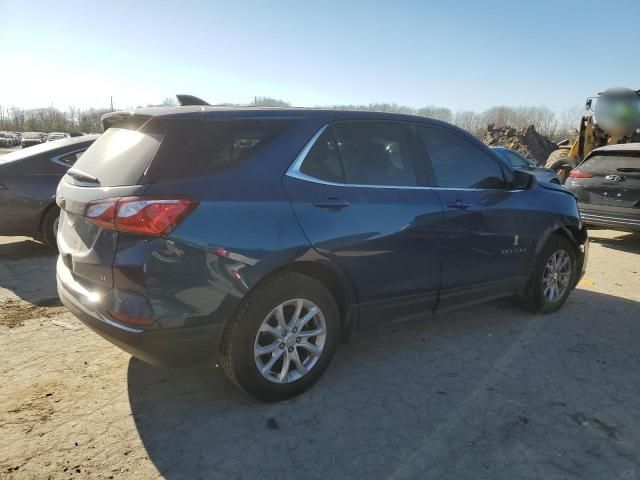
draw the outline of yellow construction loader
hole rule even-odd
[[[563,183],[571,170],[575,168],[593,149],[607,145],[640,141],[640,90],[633,90],[625,88],[613,88],[600,93],[595,97],[589,97],[586,102],[586,112],[580,123],[576,140],[572,143],[567,140],[559,144],[559,148],[550,154],[546,163],[546,167],[555,170]],[[596,106],[592,109],[594,98]]]

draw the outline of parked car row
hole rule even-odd
[[[22,134],[18,132],[0,132],[0,147],[8,148],[20,145]]]
[[[21,144],[22,148],[24,148],[40,144],[45,142],[47,138],[47,134],[43,132],[26,132],[22,134]]]
[[[67,133],[63,132],[53,132],[49,133],[39,132],[0,132],[0,147],[9,148],[21,145],[23,148],[43,143],[71,137],[83,136],[84,134],[80,132],[71,132]]]

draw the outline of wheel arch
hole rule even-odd
[[[43,224],[46,217],[53,209],[59,209],[56,202],[54,197],[50,202],[47,203],[40,213],[35,234],[39,238],[43,238]]]
[[[322,284],[332,295],[339,308],[342,334],[342,338],[347,339],[357,322],[357,296],[355,288],[350,278],[340,267],[321,257],[316,260],[302,260],[294,261],[271,271],[260,279],[251,289],[254,289],[267,282],[275,276],[290,272],[302,274],[314,279]]]
[[[545,232],[538,240],[535,246],[533,254],[531,255],[527,275],[529,277],[535,265],[536,260],[542,249],[549,239],[555,235],[561,236],[567,239],[575,248],[577,255],[580,251],[580,247],[588,241],[588,233],[585,225],[563,224],[557,223],[545,231]]]
[[[568,239],[571,243],[575,245],[577,249],[587,241],[587,231],[584,225],[581,228],[576,225],[556,224],[546,230],[546,231],[537,241],[532,257],[532,263],[535,262],[535,259],[549,239],[554,235],[561,235]]]

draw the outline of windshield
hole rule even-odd
[[[530,162],[523,157],[516,153],[509,150],[505,150],[505,155],[508,160],[514,167],[519,168],[530,168],[531,166]]]

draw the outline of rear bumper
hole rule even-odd
[[[58,272],[57,279],[58,294],[63,304],[79,319],[92,330],[116,346],[136,357],[153,365],[167,367],[203,367],[215,364],[223,331],[223,325],[214,325],[191,327],[142,329],[117,322],[100,313],[95,306],[91,304],[91,299],[78,289]]]
[[[587,206],[579,205],[582,220],[587,224],[621,230],[640,231],[640,212],[624,213],[617,211],[613,212],[602,209],[592,209]]]

